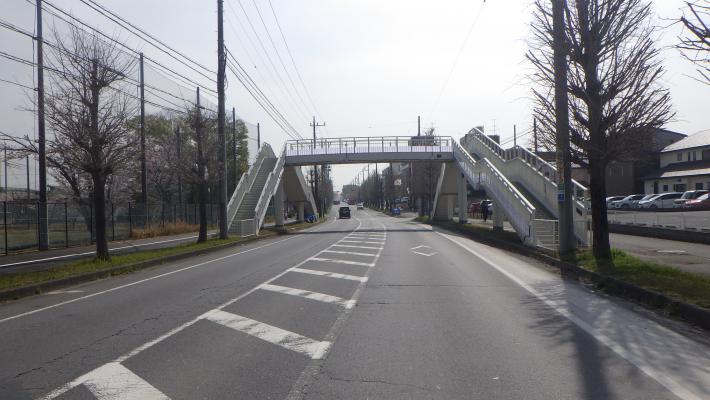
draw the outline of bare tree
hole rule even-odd
[[[680,20],[685,28],[684,36],[680,37],[680,42],[677,47],[680,49],[684,57],[698,66],[698,72],[702,78],[700,81],[710,85],[710,0],[701,0],[697,1],[686,1],[686,7],[683,15]]]
[[[651,25],[652,9],[647,0],[569,0],[566,10],[566,25],[569,66],[568,73],[571,149],[574,161],[587,167],[590,177],[589,187],[592,207],[593,251],[597,259],[611,259],[606,204],[605,173],[607,165],[614,160],[627,160],[642,152],[651,145],[650,135],[657,129],[663,127],[673,116],[669,91],[658,84],[664,73],[653,38],[655,28]],[[534,67],[532,77],[536,85],[534,95],[541,140],[545,148],[554,149],[555,138],[554,133],[556,111],[553,99],[554,77],[552,65],[552,26],[551,11],[548,0],[536,0],[533,24],[533,38],[528,56]]]
[[[112,175],[126,165],[133,156],[133,142],[128,123],[136,108],[131,96],[124,92],[123,82],[134,69],[135,59],[127,57],[112,43],[101,40],[95,35],[71,27],[64,35],[54,30],[55,43],[48,55],[47,70],[51,72],[46,90],[45,110],[48,126],[53,134],[47,141],[47,161],[55,176],[62,179],[78,200],[83,201],[83,192],[90,189],[96,233],[96,255],[98,259],[109,260],[106,232],[106,185]],[[29,136],[21,138],[8,138],[25,151],[38,152]]]

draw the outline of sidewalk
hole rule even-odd
[[[72,260],[94,257],[95,251],[95,245],[52,249],[45,251],[34,251],[0,256],[0,274],[9,274],[21,271],[29,271],[45,269]],[[120,240],[108,242],[110,254],[123,254],[146,250],[151,250],[175,246],[197,240],[197,231],[183,234],[132,240]],[[214,236],[217,231],[208,231],[208,236]]]

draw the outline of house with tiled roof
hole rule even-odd
[[[695,133],[665,147],[660,153],[660,168],[644,176],[644,184],[646,193],[660,193],[670,191],[676,191],[680,192],[690,190],[710,189],[710,129]]]

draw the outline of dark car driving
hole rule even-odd
[[[342,219],[347,218],[347,219],[351,218],[351,214],[350,209],[348,206],[341,206],[339,209],[339,218]]]

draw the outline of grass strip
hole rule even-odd
[[[611,277],[650,290],[661,293],[673,299],[710,309],[710,278],[702,275],[684,271],[665,265],[643,260],[618,249],[612,249],[612,262],[598,263],[590,250],[578,252],[575,262],[577,266],[602,275]]]

